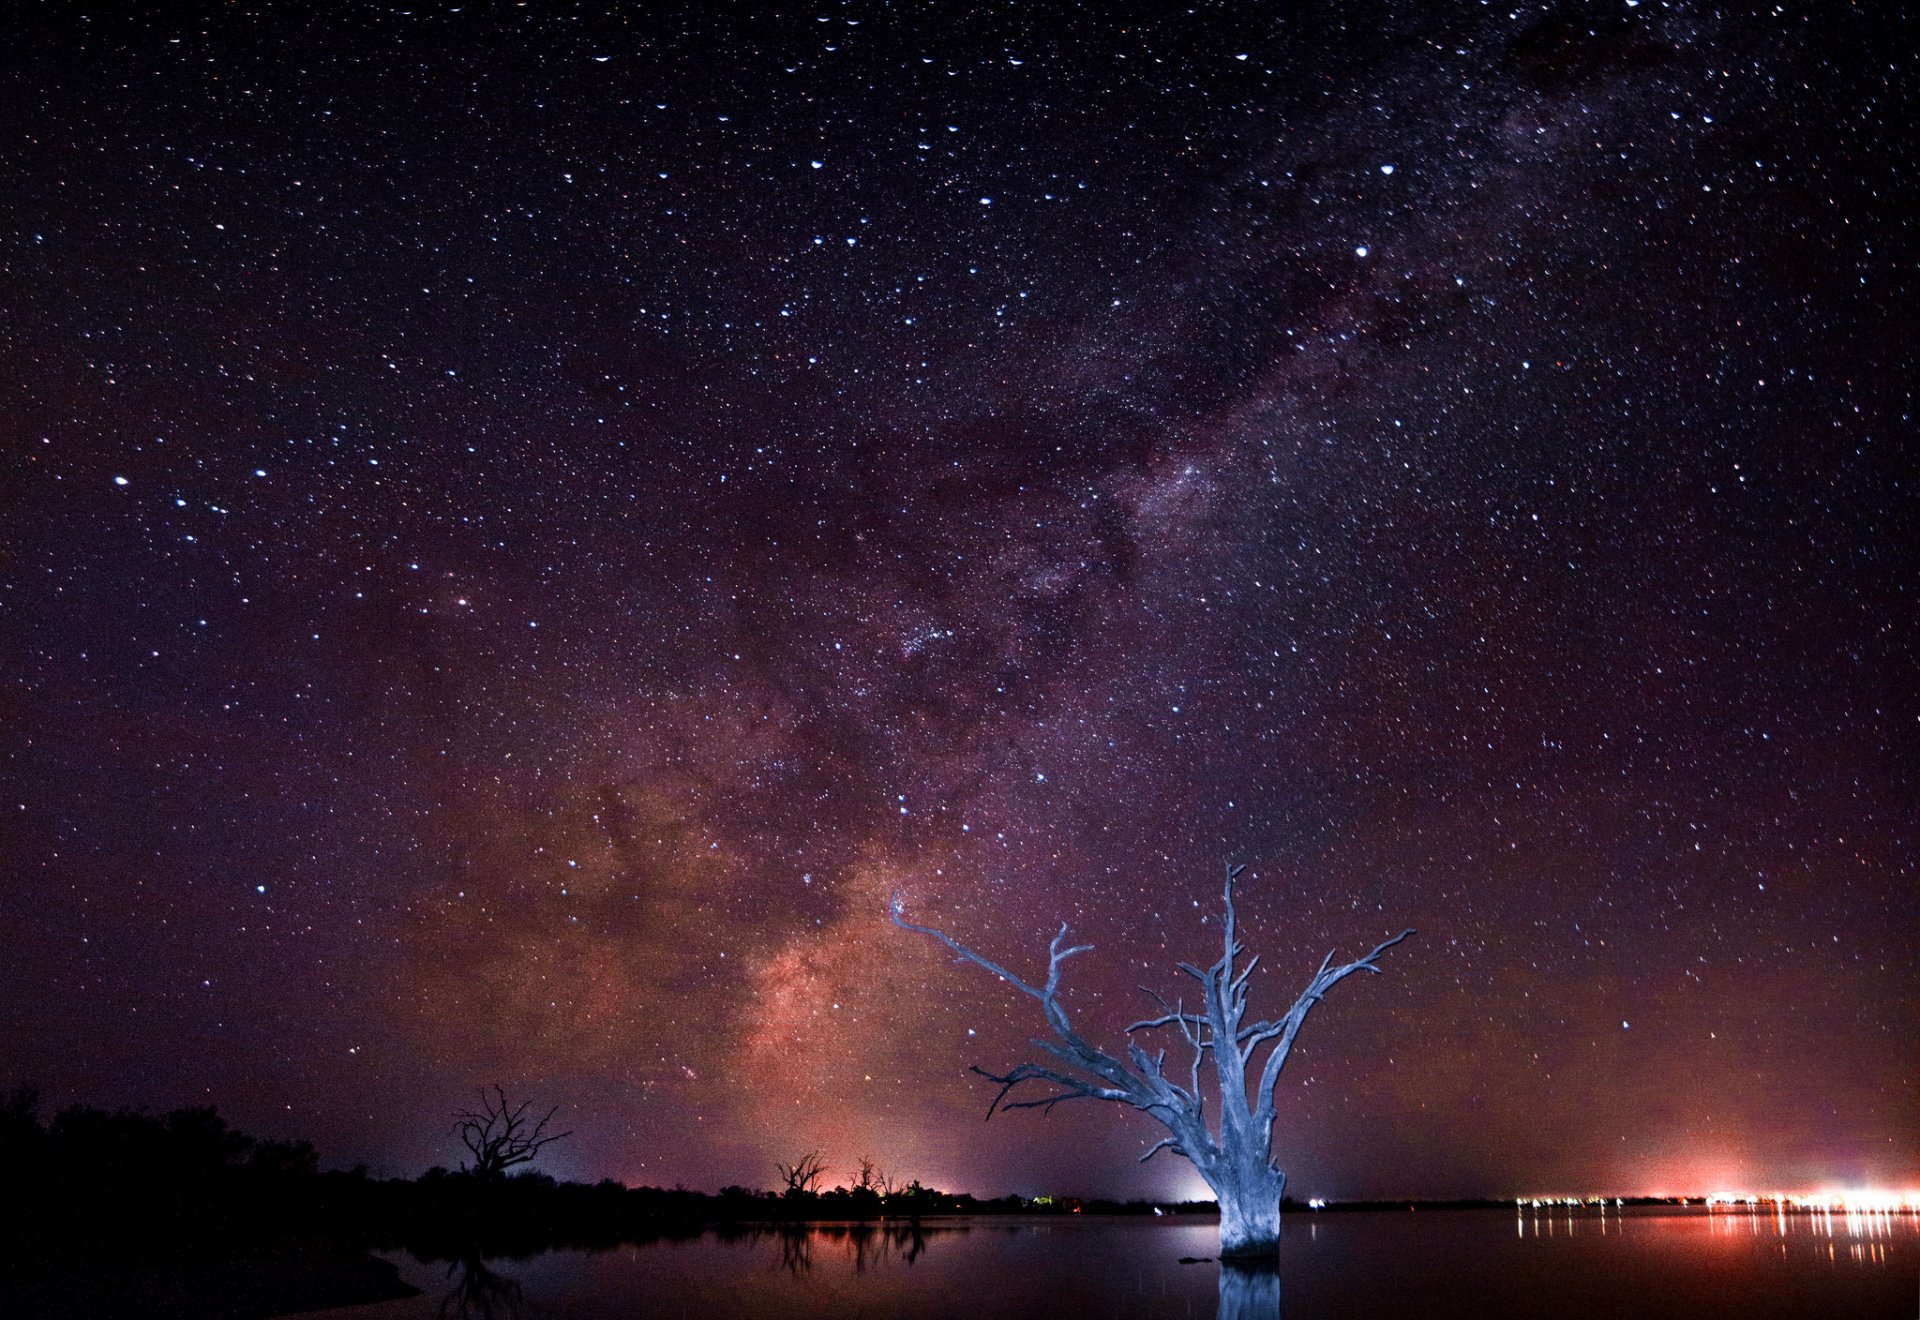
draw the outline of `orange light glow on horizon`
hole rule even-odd
[[[1516,1207],[1541,1209],[1622,1206],[1628,1200],[1703,1204],[1709,1209],[1766,1207],[1796,1211],[1855,1214],[1876,1213],[1920,1213],[1920,1187],[1901,1190],[1878,1188],[1825,1189],[1798,1193],[1779,1192],[1717,1191],[1703,1195],[1645,1194],[1627,1198],[1602,1195],[1573,1195],[1559,1193],[1514,1197]]]

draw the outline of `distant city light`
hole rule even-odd
[[[1865,1188],[1821,1191],[1803,1194],[1777,1192],[1717,1191],[1704,1196],[1640,1197],[1635,1201],[1703,1205],[1711,1210],[1717,1207],[1755,1208],[1763,1205],[1777,1210],[1821,1213],[1868,1214],[1920,1213],[1920,1188],[1898,1191],[1886,1189]],[[1514,1197],[1515,1207],[1537,1209],[1624,1206],[1627,1198],[1590,1195],[1576,1196],[1557,1194]]]

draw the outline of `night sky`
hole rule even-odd
[[[818,1147],[835,1182],[866,1152],[896,1174],[956,1190],[1196,1195],[1203,1187],[1139,1114],[1086,1102],[982,1122],[996,1072],[1034,1054],[1035,1005],[886,920],[886,897],[1031,977],[1059,920],[1095,947],[1066,978],[1077,1024],[1106,1044],[1217,951],[1220,868],[1236,860],[1258,1012],[1282,1008],[1325,954],[1420,930],[1318,1009],[1283,1079],[1277,1156],[1300,1197],[1910,1186],[1920,1165],[1913,410],[1915,42],[1896,7],[1806,2],[1733,19],[1683,4],[830,4],[765,17],[727,6],[291,5],[41,9],[0,54],[0,753],[0,1085],[31,1081],[57,1107],[215,1105],[236,1125],[399,1176],[458,1161],[450,1118],[483,1082],[560,1107],[574,1134],[541,1161],[554,1175],[719,1188]]]

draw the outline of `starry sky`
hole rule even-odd
[[[1734,17],[1684,4],[828,4],[769,13],[721,5],[47,6],[0,54],[0,728],[0,1082],[39,1085],[44,1105],[217,1106],[236,1125],[396,1175],[458,1160],[450,1117],[482,1082],[559,1107],[574,1135],[542,1160],[555,1175],[717,1188],[819,1148],[835,1181],[865,1152],[902,1177],[967,1191],[1196,1195],[1202,1185],[1138,1114],[1086,1103],[980,1121],[994,1088],[966,1070],[1029,1058],[1035,1005],[886,920],[886,897],[1031,977],[1059,920],[1095,947],[1066,976],[1075,1021],[1108,1045],[1217,947],[1220,868],[1236,860],[1257,1012],[1287,1003],[1329,948],[1351,956],[1407,925],[1420,933],[1318,1010],[1282,1080],[1277,1156],[1298,1196],[1697,1191],[1911,1182],[1920,1163],[1912,474],[1913,32],[1876,6],[1801,2]]]

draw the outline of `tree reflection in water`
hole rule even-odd
[[[927,1248],[930,1236],[968,1233],[971,1226],[954,1225],[928,1229],[916,1222],[909,1224],[786,1225],[766,1230],[778,1238],[781,1254],[779,1267],[797,1279],[813,1271],[816,1250],[836,1246],[858,1275],[872,1266],[884,1266],[896,1261],[911,1266]],[[1277,1259],[1271,1263],[1239,1259],[1219,1262],[1217,1320],[1280,1320],[1280,1279]],[[750,1231],[740,1236],[759,1237],[761,1233]]]
[[[905,1220],[662,1226],[656,1231],[553,1249],[522,1240],[442,1241],[407,1248],[430,1272],[421,1302],[392,1312],[431,1318],[456,1276],[460,1284],[440,1308],[442,1320],[656,1314],[698,1320],[955,1320],[978,1315],[1045,1316],[1066,1320],[1127,1315],[1145,1320],[1277,1320],[1284,1309],[1369,1318],[1416,1313],[1462,1319],[1538,1312],[1542,1296],[1568,1317],[1611,1317],[1636,1308],[1648,1314],[1737,1314],[1745,1320],[1796,1320],[1805,1315],[1913,1315],[1912,1284],[1920,1254],[1920,1218],[1866,1219],[1853,1231],[1841,1217],[1697,1214],[1675,1208],[1623,1215],[1576,1221],[1572,1235],[1559,1212],[1553,1236],[1506,1211],[1421,1214],[1357,1211],[1298,1224],[1265,1270],[1203,1255],[1217,1230],[1210,1223],[1061,1215],[925,1221],[917,1230]],[[59,1308],[10,1307],[0,1295],[0,1313],[105,1314],[78,1295]]]
[[[811,1271],[813,1266],[812,1253],[812,1231],[803,1225],[780,1231],[781,1267],[796,1278]]]
[[[464,1253],[450,1264],[447,1277],[458,1279],[442,1299],[438,1313],[441,1320],[518,1320],[525,1314],[522,1290],[519,1281],[490,1269],[478,1253]]]
[[[1280,1282],[1277,1260],[1270,1264],[1237,1260],[1220,1264],[1217,1320],[1280,1320]]]
[[[781,1267],[796,1277],[812,1270],[814,1252],[818,1244],[838,1245],[850,1259],[855,1274],[864,1273],[870,1265],[884,1265],[897,1260],[911,1266],[925,1250],[929,1233],[967,1233],[967,1226],[949,1226],[928,1230],[917,1221],[903,1224],[789,1225],[776,1230],[781,1244]]]
[[[686,1234],[672,1234],[633,1243],[628,1250],[671,1241],[709,1237],[721,1243],[760,1243],[779,1248],[775,1270],[799,1280],[811,1277],[817,1264],[829,1273],[850,1269],[855,1276],[915,1264],[932,1248],[941,1255],[933,1239],[975,1234],[974,1225],[884,1221],[825,1224],[732,1224]],[[520,1281],[490,1267],[480,1251],[461,1247],[452,1255],[446,1277],[454,1281],[439,1303],[438,1320],[518,1320],[542,1312],[538,1304],[527,1301]],[[1218,1261],[1217,1320],[1280,1320],[1279,1260],[1270,1262]],[[1094,1298],[1074,1287],[1053,1303],[1062,1315],[1081,1315],[1080,1306],[1092,1306]],[[1085,1261],[1095,1274],[1082,1282],[1097,1290],[1103,1267]],[[1182,1266],[1216,1263],[1203,1257],[1179,1257]],[[1089,1308],[1084,1314],[1105,1314]]]

